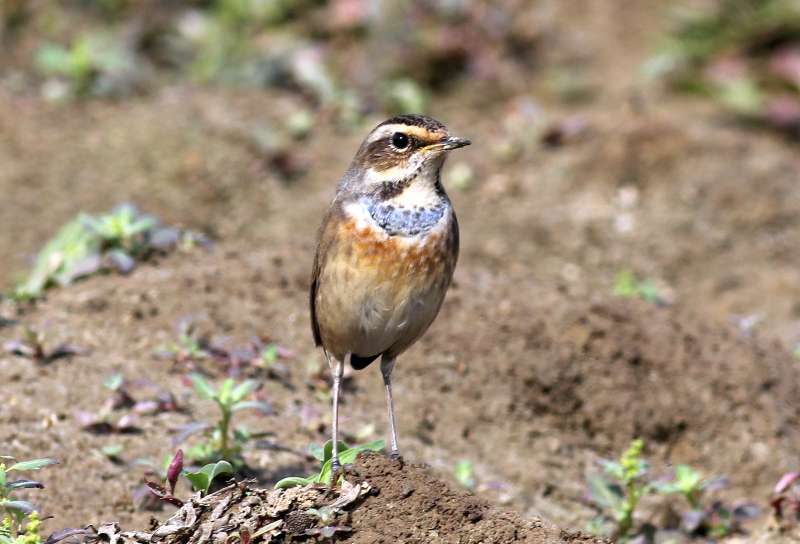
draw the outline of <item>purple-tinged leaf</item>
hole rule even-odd
[[[205,422],[193,422],[178,428],[178,433],[173,437],[172,441],[173,447],[184,442],[191,436],[202,432],[209,428],[209,424]]]
[[[123,433],[135,433],[141,430],[138,424],[138,415],[131,413],[133,414],[127,414],[120,418],[116,426],[116,431]]]
[[[746,521],[758,518],[762,513],[761,508],[753,502],[743,502],[735,504],[732,511],[732,515],[735,520],[739,522]]]
[[[694,533],[704,522],[706,518],[705,512],[701,510],[690,510],[681,514],[681,526],[687,533]]]
[[[27,489],[32,488],[39,489],[43,489],[44,485],[37,481],[21,479],[21,480],[12,481],[6,484],[7,488],[12,489]]]
[[[139,414],[155,414],[160,412],[160,402],[152,400],[147,401],[140,401],[136,402],[133,406],[133,411]]]
[[[50,362],[62,358],[85,354],[87,352],[83,348],[65,343],[59,345],[45,357],[49,363]]]
[[[180,508],[183,506],[183,501],[169,493],[167,491],[164,487],[157,483],[148,481],[145,484],[154,495],[160,500],[167,503],[172,504]]]
[[[44,544],[56,544],[67,538],[74,536],[94,535],[94,532],[86,528],[65,528],[51,534],[46,540]]]
[[[795,484],[800,478],[800,472],[788,472],[783,475],[780,479],[776,485],[774,489],[774,493],[779,494],[783,493]]]
[[[167,472],[167,480],[170,486],[170,492],[173,493],[178,479],[183,469],[184,457],[182,449],[178,449],[169,466]]]
[[[129,254],[124,251],[117,249],[111,251],[106,255],[106,259],[108,266],[123,275],[129,274],[135,268],[136,262]]]
[[[12,501],[7,501],[3,502],[3,507],[9,510],[12,510],[26,515],[30,514],[36,510],[35,506],[31,503],[27,501],[16,500]]]
[[[148,246],[155,250],[166,251],[173,249],[178,244],[180,236],[180,232],[178,229],[169,227],[162,227],[151,232],[148,238]]]
[[[249,531],[247,527],[242,527],[239,533],[241,544],[250,544],[251,538],[250,532]]]
[[[704,483],[703,488],[706,492],[713,492],[728,488],[730,485],[730,478],[723,476],[718,476],[709,479]]]
[[[35,353],[35,349],[31,346],[25,342],[16,340],[11,340],[13,341],[8,341],[3,344],[3,350],[10,354],[19,356],[24,357],[34,357]]]
[[[87,256],[72,264],[70,267],[59,274],[57,279],[60,284],[67,285],[80,278],[94,274],[100,270],[102,264],[102,260],[98,252]]]

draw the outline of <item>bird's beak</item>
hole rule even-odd
[[[435,143],[425,146],[423,149],[427,151],[432,151],[436,152],[447,151],[470,145],[471,141],[467,139],[452,136],[443,139]]]
[[[452,136],[445,139],[442,143],[442,149],[446,150],[450,150],[455,149],[466,146],[471,144],[471,141],[468,139]]]

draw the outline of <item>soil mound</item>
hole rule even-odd
[[[345,483],[337,495],[323,487],[313,486],[272,491],[250,487],[244,483],[231,485],[205,497],[196,496],[181,507],[176,514],[148,532],[121,532],[115,524],[101,526],[98,533],[113,542],[180,544],[212,542],[270,542],[290,538],[293,542],[311,540],[322,537],[344,542],[371,544],[388,542],[423,543],[497,543],[563,544],[579,542],[601,544],[608,541],[582,534],[562,531],[551,524],[538,519],[524,520],[515,514],[499,510],[467,493],[454,491],[435,477],[423,466],[407,465],[378,454],[361,455],[348,477],[353,483]],[[317,512],[327,509],[334,514],[323,522]]]

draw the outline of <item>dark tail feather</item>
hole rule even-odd
[[[360,370],[365,368],[380,356],[382,354],[378,354],[366,357],[362,357],[355,354],[351,354],[350,362],[352,367],[356,370]]]

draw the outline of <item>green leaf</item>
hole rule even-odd
[[[676,466],[675,471],[675,476],[680,489],[685,492],[689,492],[693,490],[698,489],[702,481],[702,477],[700,473],[689,466],[681,464]]]
[[[104,386],[109,389],[114,390],[118,390],[122,385],[124,381],[124,376],[120,373],[114,373],[107,378],[104,382]]]
[[[275,489],[287,489],[292,487],[303,486],[313,483],[316,481],[314,477],[302,478],[304,477],[288,477],[280,480],[274,485]]]
[[[468,460],[461,460],[456,465],[454,471],[455,477],[459,484],[468,489],[474,489],[476,484],[473,464]]]
[[[381,451],[385,446],[385,442],[381,439],[364,444],[355,446],[351,448],[347,448],[346,444],[340,441],[339,444],[339,460],[342,465],[352,464],[360,453],[364,451]],[[326,459],[319,474],[315,477],[315,482],[325,484],[329,483],[332,475],[332,440],[325,443],[325,453]]]
[[[340,453],[340,462],[343,464],[349,464],[353,463],[361,452],[368,451],[375,451],[377,452],[383,450],[385,446],[385,442],[382,438],[365,444],[355,446]]]
[[[590,500],[599,506],[616,512],[620,510],[624,496],[622,489],[617,485],[612,483],[597,475],[593,475],[588,477],[589,488],[588,492]]]
[[[209,400],[213,400],[216,396],[216,392],[212,386],[199,374],[194,373],[189,376],[192,382],[195,390],[202,398]]]
[[[38,470],[47,466],[58,464],[57,460],[49,458],[40,458],[16,463],[7,469],[7,471],[21,471]]]
[[[318,461],[323,462],[325,461],[325,451],[324,447],[317,444],[310,444],[308,448],[309,453],[317,459]]]
[[[6,486],[7,480],[7,474],[5,468],[2,467],[2,464],[0,464],[0,489],[4,488]]]
[[[227,406],[231,404],[231,397],[235,382],[232,378],[226,378],[222,383],[219,389],[217,397],[218,402],[223,406]]]
[[[215,478],[223,474],[234,474],[233,466],[227,461],[222,460],[215,463],[211,463],[206,465],[196,472],[188,472],[185,474],[192,484],[193,489],[200,492],[207,493]]]
[[[231,400],[233,403],[237,403],[241,401],[251,393],[257,387],[257,383],[252,380],[248,380],[236,386],[231,393]]]
[[[41,47],[37,52],[35,61],[39,69],[44,73],[63,74],[68,72],[71,62],[70,56],[67,50],[59,45],[48,43]]]
[[[271,412],[271,406],[267,403],[259,401],[241,401],[243,402],[238,402],[231,407],[231,411],[235,412],[247,409],[252,409],[260,411],[265,414]]]

